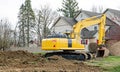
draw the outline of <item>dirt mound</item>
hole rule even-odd
[[[97,43],[90,43],[88,46],[90,52],[92,53],[96,53],[98,47]]]
[[[55,56],[57,55],[47,58],[42,57],[41,54],[34,54],[24,51],[1,51],[0,54],[0,71],[8,72],[12,71],[10,72],[14,71],[12,72],[36,72],[41,71],[47,72],[49,71],[54,72],[58,71],[57,72],[63,71],[62,72],[64,71],[69,72],[73,71],[74,72],[87,72],[91,71],[95,72],[99,72],[101,71],[99,67],[97,67],[89,66],[83,63],[84,62],[69,60],[65,59],[60,56]]]
[[[117,42],[112,45],[111,46],[110,48],[109,46],[109,50],[111,55],[120,56],[120,41],[118,42]]]
[[[21,65],[24,66],[28,65],[32,65],[33,62],[38,62],[36,61],[42,62],[43,60],[42,59],[44,58],[40,58],[40,54],[39,56],[37,55],[35,55],[26,51],[4,51],[0,52],[0,66],[8,66],[21,67]],[[45,61],[45,60],[44,59],[44,61]]]
[[[67,60],[65,59],[61,56],[54,55],[50,57],[48,57],[48,60],[53,60],[55,61],[58,60],[56,61],[61,60]]]

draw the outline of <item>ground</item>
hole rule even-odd
[[[30,53],[26,51],[19,50],[17,51],[1,51],[0,54],[0,72],[119,72],[120,70],[120,57],[118,56],[111,56],[103,58],[98,58],[90,60],[84,61],[69,60],[65,59],[60,56],[53,56],[48,58],[42,57],[44,56],[40,53]]]
[[[3,51],[5,52],[0,52],[0,71],[7,72],[57,72],[55,71],[60,72],[72,72],[70,71],[75,72],[100,72],[103,70],[100,68],[95,66],[91,66],[84,63],[84,62],[72,60],[68,60],[63,58],[59,56],[54,56],[47,58],[42,57],[42,55],[40,54],[35,54],[24,51]]]

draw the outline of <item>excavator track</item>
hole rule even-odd
[[[78,60],[83,61],[88,60],[92,58],[92,55],[90,53],[86,53],[72,52],[66,52],[62,51],[64,52],[51,52],[47,53],[43,56],[48,57],[55,55],[62,56],[64,58],[71,60]]]

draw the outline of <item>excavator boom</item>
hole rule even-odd
[[[80,33],[83,28],[91,26],[97,24],[99,25],[99,30],[98,35],[99,33],[98,39],[98,43],[99,45],[104,43],[103,38],[104,40],[105,34],[105,26],[106,16],[104,13],[103,15],[91,17],[92,18],[88,18],[84,20],[80,21],[76,24],[73,26],[73,32],[71,34],[71,38],[77,38],[75,39],[80,40]]]

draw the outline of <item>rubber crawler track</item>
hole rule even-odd
[[[55,55],[62,56],[64,58],[72,60],[77,60],[84,61],[92,58],[91,54],[87,53],[83,53],[69,52],[51,52],[47,53],[43,56],[48,57]]]

